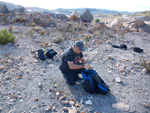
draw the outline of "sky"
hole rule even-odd
[[[53,10],[51,9],[63,8],[67,9],[68,8],[90,8],[107,9],[119,11],[127,11],[131,12],[140,11],[150,11],[150,0],[2,0],[3,2],[7,2],[12,3],[17,5],[21,5],[25,7],[38,7]]]

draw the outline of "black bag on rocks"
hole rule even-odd
[[[84,70],[81,72],[84,80],[83,85],[83,89],[89,93],[94,94],[92,93],[106,94],[111,90],[109,88],[106,84],[100,77],[95,70]]]
[[[45,54],[47,56],[45,57],[49,57],[48,58],[53,60],[53,57],[57,54],[59,54],[57,52],[52,49],[48,49]]]
[[[38,59],[43,60],[47,59],[46,58],[46,57],[43,50],[42,49],[38,49],[40,50],[37,50],[37,55]]]
[[[120,46],[111,44],[112,46],[112,47],[117,48],[124,49],[122,50],[127,50],[127,46],[124,44],[120,44]]]
[[[130,47],[130,49],[131,49],[135,52],[141,53],[142,51],[143,53],[143,49],[142,49],[138,47]]]

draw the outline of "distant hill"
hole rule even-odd
[[[0,4],[5,4],[7,6],[8,10],[11,10],[23,7],[24,6],[18,5],[16,5],[12,3],[4,2],[0,1]]]
[[[93,14],[115,14],[120,12],[117,11],[104,9],[100,9],[88,8],[91,12]],[[58,9],[52,10],[52,12],[63,13],[61,14],[66,14],[70,15],[74,10],[78,10],[76,11],[80,14],[85,8],[81,8],[71,9],[64,9],[60,8]]]
[[[85,8],[68,9],[59,8],[54,10],[50,10],[42,8],[36,7],[25,7],[27,13],[28,12],[33,12],[48,13],[56,13],[60,14],[71,15],[74,10],[78,10],[76,11],[80,14]],[[113,10],[103,9],[88,8],[91,12],[93,15],[107,15],[114,14],[127,13],[131,13],[126,11],[127,12],[121,12]],[[24,6],[18,5],[16,5],[12,3],[2,2],[0,2],[0,4],[4,4],[9,8],[7,9],[11,10],[23,7]]]
[[[144,11],[135,13],[134,12],[134,16],[150,16],[150,11]]]

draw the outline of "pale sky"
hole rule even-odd
[[[25,7],[38,7],[42,8],[49,9],[65,8],[91,8],[108,9],[120,11],[131,11],[129,12],[136,11],[145,11],[149,10],[150,12],[150,0],[3,0],[1,1],[12,3],[19,5],[21,5]]]

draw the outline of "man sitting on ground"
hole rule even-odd
[[[87,64],[86,66],[86,61],[83,56],[82,51],[85,51],[84,45],[82,41],[77,41],[73,46],[66,50],[65,51],[62,56],[61,62],[59,68],[61,71],[63,75],[66,80],[66,83],[70,85],[74,85],[75,84],[77,80],[81,80],[83,78],[80,78],[78,74],[82,72],[80,71],[88,66]]]

